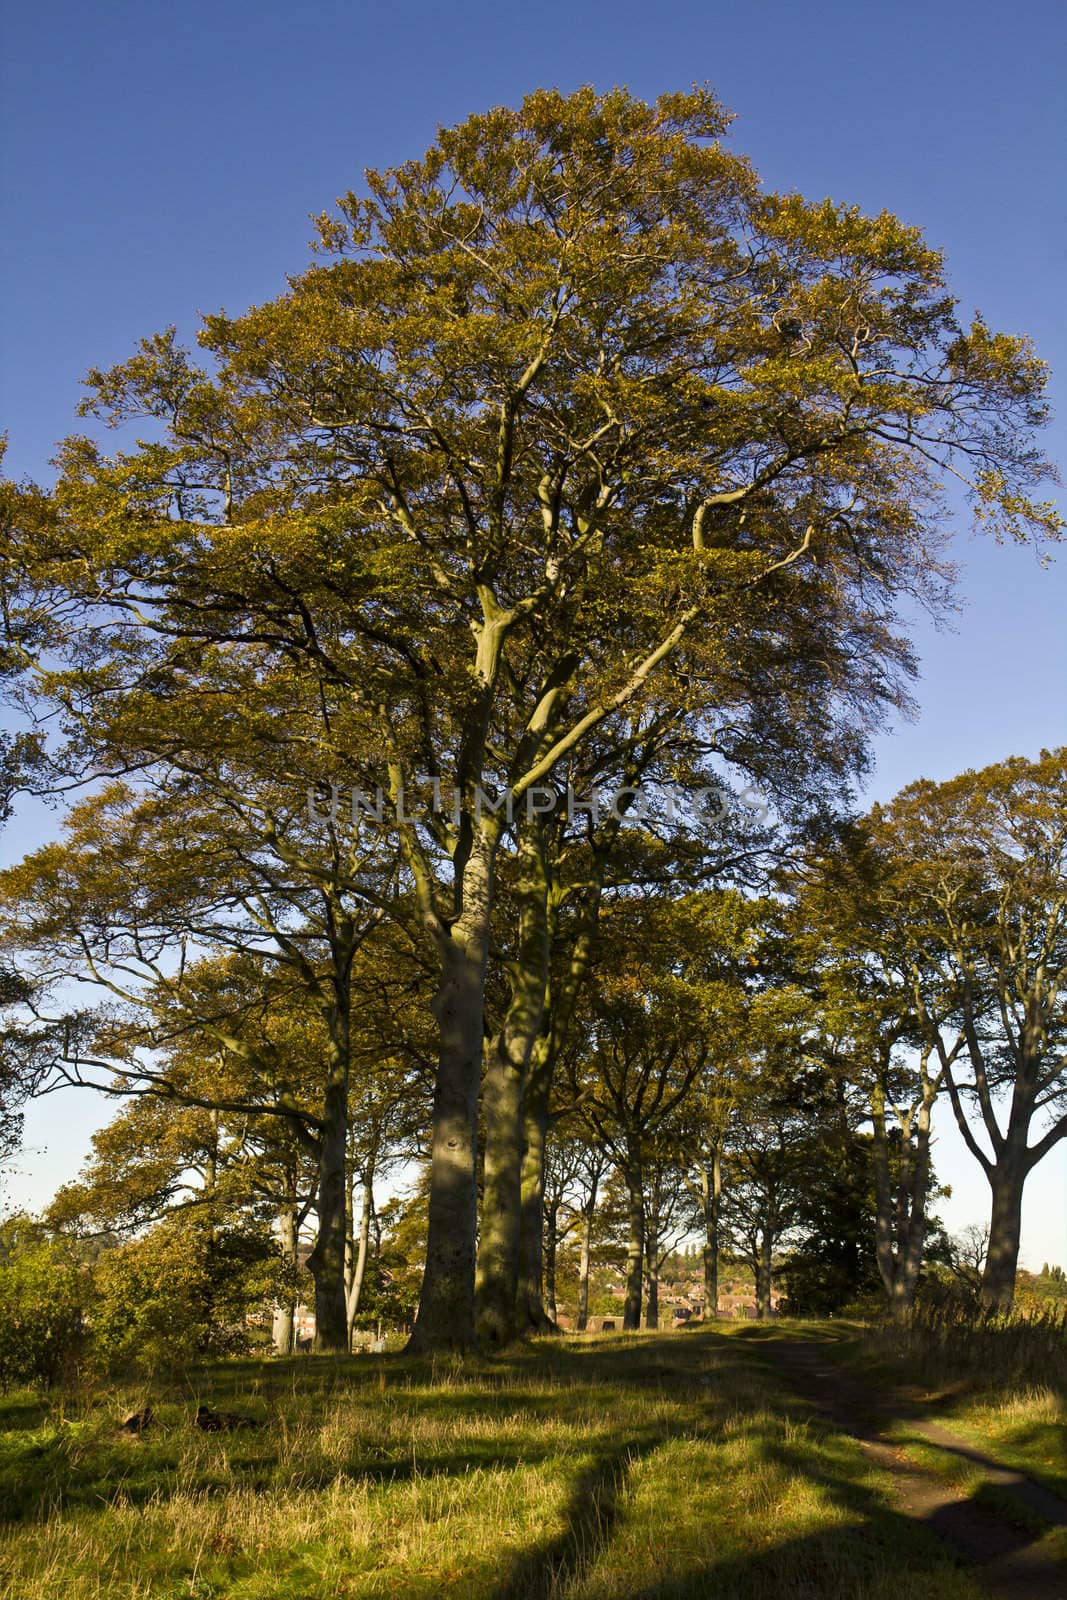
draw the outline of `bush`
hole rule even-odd
[[[269,1328],[249,1321],[260,1308],[286,1295],[284,1259],[265,1227],[239,1219],[220,1226],[203,1213],[175,1213],[142,1236],[103,1253],[96,1266],[94,1301],[91,1314],[91,1346],[95,1364],[109,1371],[169,1368],[203,1357],[245,1354],[269,1337]]]
[[[52,1385],[74,1368],[84,1340],[86,1314],[91,1296],[90,1272],[67,1244],[49,1237],[43,1227],[21,1213],[0,1224],[0,1387]]]

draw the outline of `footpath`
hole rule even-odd
[[[785,1338],[756,1341],[749,1347],[770,1359],[797,1395],[824,1416],[835,1429],[856,1438],[874,1465],[891,1476],[898,1504],[905,1513],[928,1526],[973,1568],[975,1578],[997,1600],[1067,1600],[1067,1564],[1048,1551],[1045,1535],[1052,1529],[1067,1528],[1067,1503],[1044,1486],[990,1458],[938,1424],[923,1420],[914,1409],[874,1390],[836,1365],[818,1344]],[[889,1423],[905,1419],[911,1437],[979,1470],[983,1488],[997,1491],[992,1504],[909,1458],[905,1441],[887,1434]]]

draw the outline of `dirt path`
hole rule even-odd
[[[1039,1484],[985,1456],[963,1440],[877,1393],[834,1365],[818,1345],[777,1338],[753,1346],[771,1358],[799,1396],[824,1413],[837,1429],[857,1439],[874,1465],[892,1476],[899,1504],[906,1513],[931,1528],[975,1568],[978,1581],[1000,1600],[1067,1600],[1067,1567],[1037,1547],[1039,1537],[1001,1514],[975,1502],[969,1494],[911,1460],[900,1442],[887,1437],[882,1429],[888,1417],[906,1417],[913,1432],[922,1439],[980,1468],[985,1479],[1051,1526],[1067,1527],[1067,1503]]]

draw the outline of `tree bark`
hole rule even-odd
[[[1067,1133],[1067,1119],[1058,1119],[1034,1148],[1027,1144],[1038,1095],[1042,1031],[1030,1005],[1022,1039],[1012,1041],[1011,1052],[1015,1060],[1015,1075],[1005,1130],[997,1122],[988,1072],[968,993],[964,996],[965,1037],[983,1120],[994,1153],[991,1159],[982,1149],[970,1127],[950,1062],[946,1062],[945,1076],[956,1121],[965,1142],[981,1164],[991,1188],[991,1211],[988,1249],[981,1284],[981,1299],[984,1306],[1008,1312],[1013,1304],[1021,1233],[1021,1209],[1025,1180],[1035,1164]]]
[[[327,1068],[321,1125],[316,1140],[318,1172],[316,1190],[317,1236],[307,1264],[315,1285],[315,1351],[346,1354],[348,1347],[345,1283],[348,1193],[347,1173],[351,1052],[351,962],[359,941],[352,926],[339,934],[332,950],[332,992],[324,1013],[328,1034]]]
[[[292,1355],[295,1347],[295,1299],[291,1296],[285,1302],[275,1307],[272,1322],[272,1334],[275,1353],[280,1356]],[[295,1200],[283,1205],[279,1213],[279,1244],[286,1261],[291,1266],[295,1266],[297,1258],[297,1206]]]
[[[772,1317],[771,1289],[772,1277],[773,1239],[772,1230],[765,1226],[761,1235],[756,1264],[756,1314],[758,1319],[764,1320]]]
[[[926,1210],[929,1187],[932,1108],[941,1084],[942,1074],[928,1074],[929,1050],[922,1055],[920,1096],[909,1108],[896,1111],[900,1140],[897,1170],[893,1172],[887,1124],[886,1076],[889,1066],[889,1053],[884,1055],[871,1095],[872,1148],[876,1198],[875,1235],[876,1260],[892,1316],[902,1319],[913,1306],[922,1267],[927,1227]]]
[[[329,1353],[346,1352],[348,1348],[347,1321],[345,1302],[346,1176],[348,1102],[347,1059],[333,1063],[324,1102],[323,1124],[319,1142],[319,1167],[317,1192],[318,1232],[307,1264],[315,1285],[315,1350]]]
[[[416,1322],[407,1347],[411,1353],[448,1350],[468,1351],[477,1346],[474,1293],[477,1228],[477,1116],[483,1053],[484,990],[489,941],[492,882],[497,832],[481,831],[463,871],[463,914],[440,939],[440,980],[432,1007],[439,1029],[439,1052],[433,1104],[426,1261]]]
[[[544,1300],[545,1314],[553,1330],[555,1330],[557,1313],[556,1300],[556,1274],[558,1243],[558,1206],[552,1205],[545,1208],[544,1251]]]
[[[705,1241],[703,1256],[705,1299],[704,1316],[711,1319],[718,1317],[718,1286],[720,1253],[720,1223],[722,1176],[721,1145],[714,1144],[711,1166],[701,1165],[701,1185],[705,1227]]]
[[[915,1145],[909,1172],[910,1181],[909,1206],[898,1266],[898,1279],[895,1291],[894,1315],[902,1315],[914,1305],[923,1260],[927,1227],[926,1212],[930,1174],[931,1115],[934,1093],[925,1093],[917,1114]]]
[[[590,1179],[590,1187],[583,1210],[577,1315],[576,1327],[578,1331],[584,1331],[588,1323],[588,1304],[592,1233],[594,1225],[599,1178],[599,1172],[594,1172]]]
[[[645,1218],[642,1176],[638,1168],[630,1167],[625,1174],[628,1193],[628,1221],[629,1227],[626,1287],[623,1320],[623,1330],[635,1330],[640,1328],[645,1240]]]
[[[894,1208],[886,1118],[885,1090],[880,1080],[872,1090],[871,1107],[873,1137],[872,1146],[876,1204],[875,1219],[875,1251],[877,1264],[886,1294],[892,1304],[897,1282],[897,1261],[894,1246]]]
[[[658,1330],[659,1322],[658,1301],[659,1279],[658,1267],[659,1233],[659,1220],[654,1209],[651,1217],[646,1224],[645,1245],[647,1292],[645,1315],[645,1328],[651,1330]]]
[[[956,1120],[966,1144],[982,1165],[991,1189],[990,1236],[981,1287],[982,1304],[1007,1312],[1013,1304],[1020,1243],[1022,1198],[1025,1182],[1034,1165],[1067,1134],[1067,1117],[1058,1117],[1034,1147],[1028,1145],[1029,1132],[1042,1086],[1047,1090],[1062,1069],[1058,1062],[1042,1082],[1042,1062],[1046,1046],[1046,1016],[1041,978],[1025,994],[1023,1026],[1014,1034],[1005,1023],[1005,1039],[1015,1072],[1005,1129],[998,1125],[994,1101],[994,1081],[986,1061],[973,1002],[971,976],[964,985],[963,1003],[964,1034],[974,1080],[974,1089],[993,1152],[992,1159],[983,1151],[970,1128],[950,1061],[946,1063],[946,1080]]]
[[[351,1350],[355,1320],[358,1315],[369,1252],[370,1232],[373,1204],[374,1161],[370,1157],[366,1165],[361,1186],[361,1207],[358,1240],[351,1241],[349,1246],[350,1274],[346,1289],[346,1313],[348,1346]]]
[[[1004,1151],[1000,1160],[989,1176],[992,1192],[989,1242],[981,1289],[982,1304],[989,1307],[1009,1312],[1013,1303],[1021,1233],[1021,1212],[1024,1184],[1028,1169],[1017,1151]]]
[[[558,1331],[553,1317],[549,1317],[544,1298],[544,1174],[547,1139],[550,1122],[549,1102],[554,1054],[549,1037],[543,1032],[537,1041],[526,1088],[524,1111],[524,1144],[522,1161],[520,1270],[517,1298],[519,1328],[528,1333],[549,1333]]]
[[[475,1287],[478,1333],[483,1346],[499,1348],[512,1342],[517,1336],[517,1304],[519,1280],[524,1140],[522,1068],[512,1060],[502,1039],[490,1048],[482,1095],[485,1141],[483,1169],[483,1189]]]
[[[523,1255],[524,1175],[530,1185],[529,1204],[533,1206],[533,1171],[524,1171],[528,1142],[524,1110],[528,1075],[544,1017],[547,970],[547,888],[539,839],[527,828],[519,841],[519,911],[517,944],[511,976],[511,990],[505,1018],[489,1053],[483,1092],[485,1139],[482,1206],[476,1281],[476,1303],[479,1338],[486,1346],[499,1348],[513,1341],[528,1326],[529,1316],[521,1314],[519,1290]],[[543,1170],[543,1139],[534,1143],[538,1177]],[[547,1132],[547,1093],[537,1111]]]

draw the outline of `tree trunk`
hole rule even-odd
[[[771,1293],[773,1238],[771,1230],[765,1226],[760,1240],[756,1271],[756,1316],[762,1320],[769,1319],[772,1315]]]
[[[592,1234],[594,1224],[599,1177],[599,1172],[591,1174],[590,1187],[583,1210],[577,1315],[576,1327],[578,1331],[585,1331],[588,1321],[589,1282]]]
[[[892,1304],[897,1284],[897,1266],[893,1235],[894,1209],[887,1128],[884,1086],[879,1079],[871,1093],[872,1153],[875,1187],[875,1254],[880,1276],[887,1296]]]
[[[315,1285],[315,1350],[323,1352],[346,1352],[348,1347],[344,1276],[346,1235],[347,1062],[335,1064],[325,1096],[323,1123],[319,1143],[319,1167],[317,1192],[318,1232],[307,1264]]]
[[[440,941],[441,965],[439,984],[432,1008],[439,1028],[439,1054],[433,1104],[426,1260],[416,1321],[407,1349],[413,1353],[447,1350],[468,1351],[476,1346],[474,1289],[477,1228],[477,1116],[483,1052],[484,988],[489,939],[490,909],[495,839],[482,832],[465,867],[463,885],[464,913]]]
[[[549,1123],[549,1099],[554,1058],[549,1038],[543,1032],[536,1044],[526,1089],[524,1111],[524,1147],[522,1160],[520,1269],[517,1299],[519,1328],[526,1332],[547,1333],[558,1331],[553,1317],[549,1317],[544,1300],[543,1271],[544,1241],[544,1166]]]
[[[900,1150],[896,1174],[891,1171],[890,1148],[886,1125],[886,1101],[884,1085],[880,1080],[872,1091],[871,1108],[876,1205],[875,1228],[876,1260],[892,1316],[902,1319],[913,1305],[921,1272],[926,1234],[926,1213],[930,1167],[931,1112],[941,1078],[929,1079],[924,1058],[922,1094],[917,1106],[899,1114]]]
[[[272,1319],[272,1340],[275,1355],[281,1357],[292,1355],[295,1348],[295,1306],[291,1300],[274,1308]]]
[[[544,1300],[545,1314],[551,1326],[555,1331],[557,1314],[556,1301],[556,1273],[558,1242],[558,1209],[554,1205],[546,1208],[545,1215],[544,1246]]]
[[[701,1166],[701,1183],[705,1228],[705,1241],[703,1256],[705,1298],[704,1315],[709,1319],[718,1317],[718,1287],[720,1252],[721,1170],[721,1147],[717,1144],[713,1147],[711,1169]]]
[[[517,1336],[517,1306],[521,1242],[522,1172],[524,1149],[523,1099],[523,1073],[509,1057],[500,1039],[491,1047],[483,1086],[482,1101],[485,1135],[483,1188],[476,1275],[476,1302],[479,1339],[485,1346],[499,1348],[512,1342]]]
[[[361,1208],[358,1241],[353,1241],[355,1248],[350,1245],[350,1256],[351,1270],[346,1292],[346,1311],[348,1346],[351,1350],[355,1320],[358,1314],[369,1252],[370,1230],[373,1211],[373,1191],[374,1163],[372,1158],[367,1162],[361,1187]]]
[[[1044,1002],[1040,997],[1044,981],[1035,979],[1038,987],[1027,992],[1024,1023],[1018,1038],[1009,1038],[1009,1054],[1014,1064],[1014,1077],[1006,1127],[1002,1131],[995,1117],[990,1080],[971,1004],[969,985],[964,990],[965,1035],[975,1081],[974,1086],[993,1151],[993,1160],[983,1153],[969,1128],[965,1111],[950,1063],[946,1063],[946,1078],[956,1120],[965,1142],[982,1165],[992,1191],[989,1239],[980,1295],[984,1306],[1009,1312],[1013,1303],[1020,1244],[1022,1199],[1025,1182],[1032,1168],[1067,1134],[1067,1119],[1057,1118],[1032,1148],[1027,1142],[1042,1086],[1047,1090],[1053,1078],[1041,1074],[1047,1044]]]
[[[547,974],[547,887],[538,839],[527,829],[519,842],[519,912],[516,957],[511,978],[511,991],[504,1021],[490,1051],[483,1091],[485,1139],[482,1209],[476,1276],[476,1303],[479,1337],[485,1345],[498,1348],[512,1342],[526,1327],[528,1316],[520,1316],[519,1289],[523,1242],[523,1184],[526,1137],[524,1107],[527,1078],[543,1020]],[[543,1169],[543,1153],[538,1156],[538,1172]]]
[[[295,1347],[295,1299],[291,1296],[287,1301],[275,1307],[272,1322],[272,1334],[275,1353],[279,1356],[291,1356]],[[295,1266],[297,1258],[297,1208],[295,1200],[283,1205],[279,1214],[279,1245],[288,1265]]]
[[[651,1330],[658,1330],[659,1323],[658,1300],[659,1279],[658,1272],[659,1227],[657,1213],[654,1211],[646,1226],[645,1245],[645,1257],[647,1264],[647,1297],[645,1315],[645,1328]]]
[[[997,1165],[988,1175],[992,1190],[992,1201],[988,1250],[982,1279],[981,1296],[983,1306],[1008,1311],[1012,1308],[1020,1243],[1022,1198],[1026,1171],[1018,1152],[1009,1149],[1003,1153]]]
[[[645,1239],[645,1219],[642,1177],[638,1169],[630,1168],[626,1174],[629,1230],[627,1260],[626,1294],[624,1303],[623,1330],[635,1330],[640,1327]]]
[[[936,1087],[930,1092],[925,1092],[918,1111],[914,1154],[910,1167],[910,1208],[904,1237],[901,1242],[897,1284],[894,1297],[893,1314],[902,1317],[914,1304],[924,1256],[927,1227],[926,1214],[930,1173],[931,1113]]]
[[[329,1353],[346,1352],[348,1348],[345,1306],[345,1264],[347,1188],[348,1104],[350,1060],[350,993],[341,977],[335,980],[334,999],[327,1015],[329,1038],[326,1085],[318,1144],[317,1212],[318,1224],[316,1239],[307,1264],[315,1285],[315,1350]],[[344,952],[334,951],[335,969],[345,969]]]

